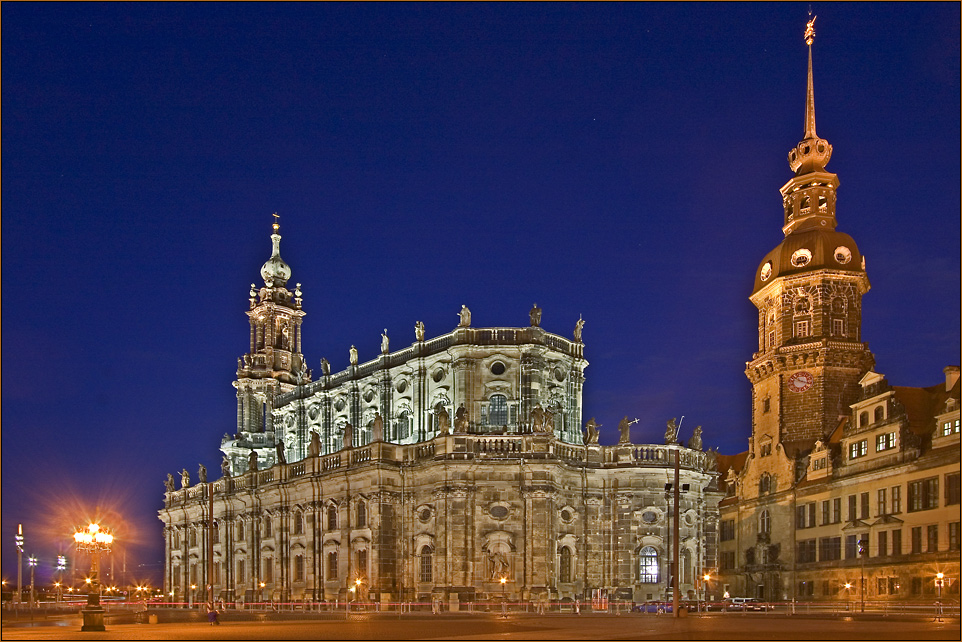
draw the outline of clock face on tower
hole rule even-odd
[[[814,383],[814,377],[809,371],[800,371],[791,375],[788,382],[789,390],[793,392],[803,392],[808,390]]]

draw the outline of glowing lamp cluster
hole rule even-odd
[[[113,536],[107,531],[103,529],[96,523],[92,523],[87,526],[85,530],[80,530],[74,533],[74,539],[78,547],[83,550],[89,550],[93,551],[98,550],[108,551],[113,541]]]

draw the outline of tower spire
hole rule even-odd
[[[814,25],[817,16],[813,16],[807,23],[804,35],[804,40],[808,46],[808,66],[807,91],[805,121],[805,139],[817,139],[815,120],[814,95],[813,70],[812,57],[812,44],[815,36]]]

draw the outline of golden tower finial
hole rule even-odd
[[[807,22],[806,29],[804,35],[804,40],[807,45],[811,46],[813,42],[815,34],[814,27],[815,20],[818,16],[814,16]],[[809,12],[810,17],[812,12]]]
[[[274,218],[274,222],[272,226],[274,231],[277,232],[279,229],[279,215],[276,211],[272,215]]]

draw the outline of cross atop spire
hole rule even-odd
[[[272,226],[275,233],[279,230],[279,215],[276,211],[272,215],[274,218],[274,222]]]

